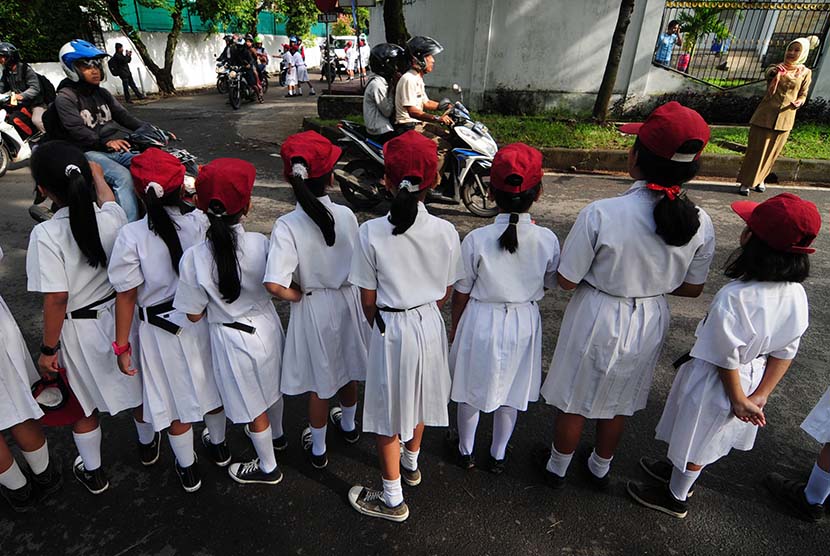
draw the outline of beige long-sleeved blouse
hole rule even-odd
[[[805,67],[800,72],[790,71],[785,73],[780,76],[776,92],[772,95],[767,92],[751,118],[750,124],[778,131],[787,131],[793,128],[797,109],[792,106],[792,102],[799,100],[806,102],[812,79],[812,73],[810,69]],[[765,72],[768,84],[778,71],[777,66],[770,66]]]

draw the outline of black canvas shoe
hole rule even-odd
[[[287,436],[283,435],[275,439],[272,439],[272,446],[275,451],[282,451],[286,450],[288,446]],[[245,433],[250,439],[250,434],[251,436],[249,425],[246,424],[244,428]]]
[[[409,509],[405,502],[401,502],[398,506],[392,507],[387,506],[383,499],[383,492],[379,490],[375,490],[360,486],[354,486],[349,490],[348,497],[350,503],[355,510],[362,514],[387,520],[397,522],[404,522],[409,516]]]
[[[45,498],[60,490],[63,483],[63,479],[61,474],[56,465],[50,460],[46,469],[41,474],[33,474],[32,481],[41,499]]]
[[[13,490],[0,485],[0,494],[9,504],[14,511],[20,513],[26,512],[32,510],[36,501],[35,491],[32,485],[32,481],[27,481],[23,487]]]
[[[591,470],[588,464],[588,461],[594,449],[583,445],[578,449],[579,459],[581,464],[580,468],[585,479],[595,490],[602,492],[606,492],[611,489],[612,482],[610,469],[603,477],[597,477]]]
[[[499,460],[495,459],[492,455],[488,455],[488,465],[487,470],[492,473],[496,475],[501,475],[506,470],[507,457]]]
[[[101,494],[109,488],[109,483],[101,467],[92,471],[88,471],[84,466],[82,458],[77,456],[73,465],[73,473],[77,480],[82,483],[85,488],[92,494]]]
[[[230,464],[232,457],[226,440],[219,444],[215,444],[211,443],[208,429],[206,427],[202,432],[201,437],[202,443],[208,454],[208,456],[211,462],[220,467],[225,467]]]
[[[627,484],[627,490],[630,496],[640,504],[651,509],[664,513],[673,517],[681,519],[686,517],[688,513],[688,505],[686,501],[677,500],[671,492],[668,485],[640,485],[630,480]]]
[[[150,466],[154,464],[158,461],[160,454],[160,433],[156,432],[151,443],[145,444],[138,442],[138,448],[140,460],[143,466]]]
[[[658,459],[642,457],[639,461],[641,467],[646,474],[657,481],[666,485],[670,483],[673,466],[670,462]],[[694,487],[693,485],[687,494],[687,498],[693,497],[694,491]]]
[[[805,483],[788,479],[777,473],[770,473],[764,480],[764,484],[775,500],[782,503],[795,512],[798,516],[807,521],[814,522],[819,521],[823,516],[825,507],[821,504],[810,504],[807,500],[804,491]]]
[[[459,437],[457,431],[451,428],[447,431],[445,438],[445,449],[451,461],[466,471],[472,470],[475,466],[475,462],[474,455],[464,455],[459,452]]]
[[[176,460],[174,464],[176,473],[183,488],[186,492],[190,493],[198,491],[201,486],[201,480],[198,465],[198,459],[194,459],[194,463],[190,467],[182,468]]]
[[[249,462],[243,463],[233,463],[228,468],[228,472],[232,479],[241,484],[263,484],[274,485],[279,483],[283,479],[283,474],[278,466],[271,472],[267,473],[261,469],[258,458]]]
[[[565,477],[561,477],[547,469],[547,465],[550,458],[550,448],[541,443],[534,446],[531,452],[531,460],[534,466],[542,475],[546,485],[555,490],[559,490],[565,487]]]
[[[325,452],[321,455],[314,455],[312,450],[313,446],[313,440],[311,428],[312,427],[308,426],[302,431],[301,438],[301,443],[313,467],[317,469],[323,469],[328,465],[327,454]]]
[[[409,470],[403,466],[401,462],[400,469],[401,478],[406,485],[413,487],[417,486],[421,483],[422,479],[422,475],[419,469],[417,468],[414,470]]]
[[[355,444],[360,439],[360,430],[357,421],[355,421],[355,428],[351,431],[344,431],[341,426],[342,420],[342,409],[338,406],[331,408],[329,415],[330,420],[335,429],[339,432],[345,441],[349,444]]]

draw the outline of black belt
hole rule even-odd
[[[676,370],[680,368],[685,363],[693,359],[689,351],[673,362],[673,366]]]
[[[138,311],[139,319],[168,332],[175,335],[179,335],[182,331],[182,327],[167,319],[160,317],[159,315],[174,311],[173,301],[172,299],[165,302],[151,306],[145,307],[138,307]]]
[[[374,318],[374,321],[377,326],[379,331],[381,335],[385,335],[386,326],[384,321],[381,315],[381,312],[398,313],[404,312],[422,307],[428,304],[425,304],[418,306],[407,309],[392,308],[384,307],[377,307]]]
[[[78,320],[91,320],[99,318],[99,311],[95,309],[97,307],[116,298],[116,292],[113,291],[111,294],[106,297],[81,308],[70,312],[65,315],[65,319]]]
[[[252,326],[243,323],[235,322],[229,323],[222,323],[222,326],[241,331],[252,335],[256,333],[256,328]]]

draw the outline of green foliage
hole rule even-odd
[[[74,38],[87,38],[85,17],[78,6],[77,0],[1,0],[0,5],[0,39],[14,44],[20,51],[23,59],[30,62],[56,61],[58,52],[63,44]]]
[[[337,21],[331,26],[330,31],[332,35],[337,36],[357,35],[352,15],[350,12],[340,14]],[[361,33],[368,33],[370,14],[367,8],[357,8],[357,14]]]
[[[190,7],[193,13],[199,16],[202,20],[211,24],[211,32],[216,32],[220,24],[226,26],[235,25],[245,29],[255,26],[256,18],[260,10],[265,9],[271,3],[260,0],[196,0]]]
[[[696,8],[690,12],[682,12],[677,18],[681,25],[681,29],[684,36],[684,49],[692,55],[699,37],[709,34],[713,34],[721,41],[729,37],[729,30],[726,24],[720,18],[720,14],[725,10],[722,8]]]
[[[275,0],[273,10],[283,16],[286,22],[286,31],[288,35],[294,35],[303,39],[306,44],[312,44],[311,26],[316,24],[318,11],[314,0]]]

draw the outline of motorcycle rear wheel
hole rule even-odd
[[[491,218],[498,214],[498,208],[494,201],[489,200],[488,194],[490,185],[490,180],[489,171],[477,166],[471,169],[461,187],[461,198],[466,208],[475,216],[487,218]]]
[[[216,86],[218,93],[223,95],[228,93],[229,86],[228,81],[226,77],[218,77],[217,80]]]
[[[241,105],[241,88],[238,86],[231,86],[229,90],[229,100],[231,107],[235,110],[239,109]]]
[[[267,92],[269,85],[267,76],[263,76],[261,80],[262,92],[264,94]]]
[[[3,177],[7,171],[11,160],[11,158],[7,148],[5,144],[0,144],[0,177]]]
[[[348,162],[343,170],[335,171],[335,175],[343,195],[349,204],[356,210],[369,210],[377,206],[383,201],[385,189],[381,183],[384,171],[376,163],[363,159],[359,159]],[[351,180],[356,180],[356,184]]]

